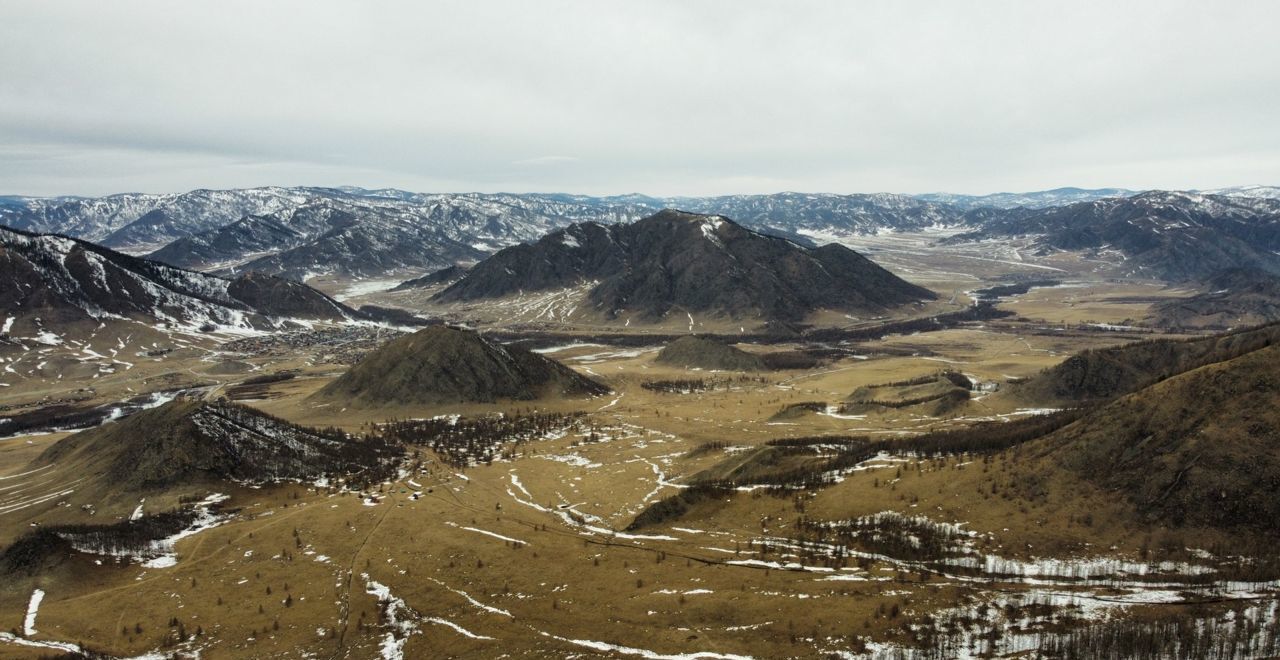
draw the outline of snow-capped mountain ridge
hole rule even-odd
[[[1086,252],[1113,249],[1124,254],[1133,274],[1175,281],[1201,280],[1224,268],[1251,267],[1280,274],[1280,200],[1221,196],[1179,191],[1151,191],[1125,198],[1111,198],[1085,202],[1034,212],[1024,210],[987,218],[976,230],[957,236],[955,240],[1031,235],[1043,248]]]
[[[1197,191],[1205,194],[1209,194],[1236,197],[1243,197],[1273,199],[1280,199],[1280,186],[1254,185],[1248,185]]]
[[[1223,190],[1231,196],[1200,192],[1061,189],[1031,193],[988,196],[806,193],[704,197],[653,197],[635,193],[608,197],[561,194],[418,193],[394,189],[332,188],[265,188],[154,195],[129,193],[96,198],[2,198],[0,224],[43,233],[58,232],[191,269],[232,274],[252,270],[301,279],[321,275],[348,277],[416,276],[455,264],[474,263],[507,246],[534,241],[552,231],[575,223],[594,222],[606,225],[634,221],[665,208],[720,215],[767,234],[809,245],[858,235],[936,230],[1030,234],[1067,208],[1109,209],[1129,199],[1146,208],[1166,206],[1159,214],[1166,221],[1184,212],[1228,216],[1243,222],[1260,222],[1258,216],[1274,213],[1276,188],[1254,186]]]
[[[1131,196],[1139,192],[1121,188],[1086,189],[1071,187],[1065,187],[1050,190],[1018,193],[1001,192],[983,195],[971,195],[944,193],[933,193],[913,195],[917,199],[951,205],[964,210],[983,208],[1012,209],[1016,208],[1041,209],[1081,202],[1110,198]]]
[[[276,327],[290,319],[345,321],[358,319],[359,314],[301,283],[258,274],[229,279],[195,272],[125,255],[84,241],[56,235],[33,234],[0,228],[0,277],[9,284],[0,293],[0,314],[12,319],[41,318],[46,323],[68,323],[83,320],[130,319],[169,324],[194,329],[209,327],[246,330]]]

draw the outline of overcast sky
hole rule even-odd
[[[609,1],[251,2],[0,1],[0,194],[93,194],[275,185],[353,185],[435,191],[715,194],[782,191],[987,193],[1059,187],[1201,188],[1280,181],[1280,2],[991,2]]]

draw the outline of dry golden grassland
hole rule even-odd
[[[659,345],[639,349],[584,345],[546,353],[616,390],[596,398],[466,405],[359,408],[316,404],[306,398],[342,370],[304,351],[286,357],[224,354],[213,341],[86,334],[92,345],[123,341],[122,356],[170,340],[174,351],[115,373],[82,373],[69,363],[61,379],[42,372],[0,392],[0,403],[22,406],[91,386],[90,401],[113,401],[158,383],[209,383],[208,397],[256,373],[297,368],[298,378],[270,384],[253,406],[301,424],[359,430],[392,419],[539,411],[588,412],[588,424],[568,434],[520,444],[513,459],[457,469],[416,448],[403,476],[363,494],[303,483],[254,488],[227,484],[226,522],[178,542],[176,565],[160,569],[84,556],[45,574],[17,579],[0,589],[0,631],[21,631],[32,589],[44,590],[33,639],[73,642],[114,655],[177,651],[208,657],[378,657],[389,647],[406,657],[611,656],[708,653],[763,657],[812,657],[831,652],[863,652],[871,641],[908,643],[908,626],[980,602],[1056,590],[1100,595],[1140,593],[1130,582],[1112,588],[974,575],[887,556],[837,560],[785,547],[800,534],[799,521],[841,521],[889,511],[962,526],[974,552],[1012,559],[1118,557],[1138,561],[1153,532],[1121,501],[1063,477],[1032,498],[1012,484],[1021,454],[949,458],[879,457],[814,492],[741,489],[696,504],[682,517],[628,533],[623,531],[645,507],[682,491],[693,475],[744,460],[771,439],[823,435],[893,437],[987,420],[1013,419],[1040,411],[1009,393],[1008,380],[1028,377],[1080,350],[1127,341],[1133,335],[1052,327],[1139,318],[1146,303],[1125,300],[1164,294],[1142,284],[1104,283],[1084,287],[1040,289],[1001,304],[1023,318],[877,340],[815,369],[741,374],[674,369],[653,362]],[[849,415],[817,410],[776,418],[787,405],[811,401],[837,406],[860,387],[936,374],[947,368],[997,387],[940,416],[912,406]],[[77,494],[0,515],[0,545],[39,525],[80,520]],[[41,487],[23,468],[60,434],[0,439],[0,486]],[[954,309],[968,302],[948,295],[980,285],[936,268],[927,279],[945,298],[930,309]],[[649,391],[645,381],[700,378],[720,384],[711,391],[677,394]],[[0,640],[0,657],[34,657],[51,652]],[[147,496],[148,513],[176,503],[176,493]],[[1206,531],[1180,537],[1193,548],[1219,541]],[[1128,617],[1180,606],[1138,604],[1124,611]],[[793,351],[798,345],[742,346],[752,352]],[[97,522],[127,516],[127,510],[99,511]],[[379,584],[391,593],[379,605]]]

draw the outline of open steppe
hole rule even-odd
[[[0,657],[40,657],[76,649],[119,656],[156,655],[327,657],[613,657],[682,658],[880,656],[946,657],[1080,647],[1194,620],[1202,631],[1192,644],[1227,635],[1274,643],[1275,582],[1249,577],[1232,558],[1232,537],[1218,530],[1153,526],[1113,493],[1057,472],[1031,489],[1019,479],[1037,458],[1016,449],[984,455],[931,456],[885,451],[827,475],[820,487],[770,483],[765,476],[821,463],[846,435],[895,442],[927,432],[1037,418],[1054,410],[1019,393],[1017,384],[1081,351],[1156,337],[1137,323],[1154,302],[1186,292],[1110,275],[1098,264],[965,244],[940,254],[899,235],[857,246],[941,299],[891,319],[816,319],[832,336],[746,341],[739,349],[777,360],[783,367],[748,373],[681,369],[654,362],[672,334],[755,335],[737,321],[677,319],[643,328],[536,312],[537,305],[430,306],[423,292],[363,293],[354,300],[468,318],[476,327],[533,349],[609,386],[614,392],[594,397],[456,405],[360,407],[308,398],[366,352],[399,332],[370,326],[325,326],[274,336],[186,335],[135,323],[48,329],[58,340],[5,347],[4,413],[36,412],[58,402],[83,410],[146,395],[232,399],[298,424],[363,433],[393,420],[575,412],[537,435],[496,441],[471,460],[411,444],[396,478],[357,492],[333,483],[228,484],[207,528],[177,541],[170,562],[81,554],[48,570],[6,576],[0,602]],[[0,440],[0,545],[43,525],[114,522],[131,517],[130,506],[87,509],[105,493],[84,490],[56,464],[35,471],[27,465],[67,432],[38,433],[40,426]],[[972,309],[978,289],[1034,279],[1055,281],[994,302],[1005,314],[917,331],[858,334],[887,323]],[[177,488],[137,503],[148,514],[216,494]],[[640,513],[733,475],[733,485],[685,498],[677,512],[633,524]],[[937,377],[962,373],[972,385],[961,399],[939,406]],[[818,437],[789,452],[767,442]],[[336,282],[335,294],[361,286]]]

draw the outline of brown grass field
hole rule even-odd
[[[289,352],[231,352],[222,337],[181,337],[136,324],[67,330],[66,342],[44,352],[3,354],[13,370],[0,392],[3,414],[33,409],[59,399],[103,404],[151,391],[202,386],[197,395],[214,398],[251,376],[292,369],[296,378],[267,385],[247,404],[297,423],[358,431],[391,419],[538,411],[586,412],[588,423],[564,435],[519,444],[512,458],[463,468],[448,467],[428,451],[412,449],[400,476],[362,494],[304,482],[258,488],[227,483],[224,522],[177,542],[177,564],[161,568],[85,554],[49,571],[5,580],[0,597],[0,658],[43,657],[64,643],[115,656],[337,657],[889,657],[897,646],[935,646],[943,657],[983,654],[992,626],[1003,632],[1002,653],[1032,652],[1038,639],[1090,622],[1159,620],[1173,616],[1256,618],[1246,608],[1274,600],[1272,584],[1214,588],[1184,566],[1199,565],[1206,549],[1232,541],[1210,530],[1155,530],[1116,497],[1065,476],[1045,484],[1037,497],[1009,487],[1026,457],[1014,450],[987,457],[927,458],[881,455],[837,476],[836,483],[815,490],[745,487],[696,502],[680,517],[626,533],[634,517],[654,502],[681,493],[696,474],[747,468],[767,440],[821,435],[890,438],[1046,412],[1010,386],[1080,351],[1150,336],[1089,326],[1138,321],[1155,298],[1182,294],[1146,283],[1109,281],[1104,267],[1059,255],[1038,262],[1046,272],[968,248],[921,256],[908,236],[863,246],[893,269],[940,292],[940,301],[915,315],[968,306],[967,292],[1014,274],[1060,277],[1072,286],[1037,289],[1000,303],[1016,317],[866,342],[815,368],[743,375],[676,369],[653,363],[659,344],[637,348],[583,344],[545,353],[608,384],[615,393],[595,398],[474,405],[360,409],[306,400],[346,366],[324,358],[331,347],[311,345]],[[65,433],[0,439],[0,546],[41,525],[89,520],[80,505],[104,500],[103,492],[78,492],[58,466],[32,475],[26,465]],[[990,389],[943,413],[921,405],[844,414],[833,411],[858,388],[936,374],[947,368],[967,374]],[[802,543],[804,525],[847,521],[888,512],[914,522],[835,557],[827,546]],[[491,306],[448,309],[494,328],[531,323],[586,335],[601,328],[589,319],[550,320]],[[952,540],[947,557],[993,557],[1005,564],[967,569],[915,551],[941,530]],[[718,388],[686,394],[651,392],[641,384],[663,379],[707,379]],[[433,311],[420,294],[373,294],[357,299]],[[182,491],[147,496],[147,514],[176,505]],[[35,589],[45,592],[31,634],[23,633],[28,604]],[[127,518],[130,505],[98,508],[94,523]],[[682,318],[626,332],[688,331]],[[709,321],[694,331],[736,331],[738,322]],[[779,415],[787,406],[808,401],[831,407]],[[800,345],[741,345],[761,353],[805,348]]]

